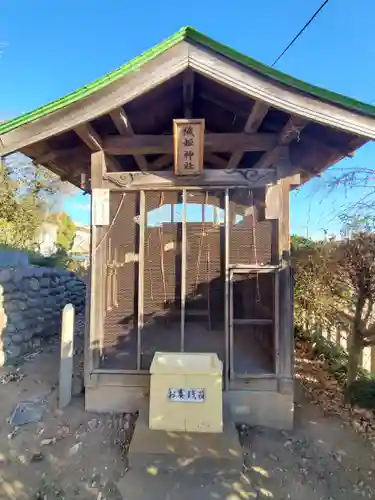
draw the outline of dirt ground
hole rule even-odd
[[[57,499],[104,500],[133,500],[129,498],[123,499],[116,485],[127,470],[126,450],[122,444],[131,432],[133,422],[130,416],[124,416],[120,422],[109,415],[95,415],[84,412],[83,395],[75,396],[71,404],[62,411],[56,409],[59,343],[53,341],[41,348],[35,356],[19,360],[18,366],[0,369],[0,464],[0,500],[53,500]],[[359,498],[375,498],[375,454],[371,443],[355,432],[338,417],[325,417],[318,408],[305,400],[301,390],[297,392],[296,425],[292,432],[281,432],[239,425],[240,438],[243,444],[245,462],[247,470],[242,477],[242,482],[251,484],[253,493],[236,492],[210,497],[226,500],[238,500],[242,498],[272,498],[276,500],[349,500]],[[14,427],[9,421],[16,404],[24,400],[44,400],[45,410],[40,422]],[[81,353],[82,335],[79,335],[77,360]],[[153,499],[152,490],[143,500]],[[122,429],[119,436],[118,425]]]

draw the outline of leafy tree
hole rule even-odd
[[[9,165],[1,161],[0,168],[0,243],[11,247],[22,248],[27,248],[32,246],[35,241],[36,232],[42,220],[45,209],[39,195],[39,187],[32,183],[28,185],[23,183],[14,173]]]
[[[348,332],[348,351],[347,380],[348,386],[356,380],[364,347],[375,344],[375,235],[367,224],[359,223],[357,219],[349,232],[349,236],[339,241],[333,240],[319,244],[309,250],[301,249],[294,254],[294,263],[296,270],[296,285],[295,289],[296,307],[296,323],[305,326],[309,319],[328,328],[332,325],[342,324]]]
[[[375,319],[374,315],[375,289],[375,234],[363,231],[353,233],[352,238],[348,238],[337,248],[336,271],[331,287],[335,292],[335,296],[339,296],[346,308],[339,313],[343,319],[350,328],[349,335],[348,386],[356,380],[362,353],[364,347],[375,344]]]
[[[313,249],[316,244],[312,239],[293,234],[292,236],[291,234],[291,253],[296,252],[300,250],[301,249]]]
[[[73,246],[76,232],[76,227],[73,221],[70,216],[65,213],[61,213],[57,215],[58,226],[56,244],[58,248],[67,252],[71,250]]]
[[[21,154],[15,154],[0,162],[0,244],[9,247],[23,249],[31,249],[36,247],[37,232],[41,225],[53,208],[55,210],[61,205],[65,195],[72,193],[70,186],[62,182],[59,177],[40,166],[36,166],[29,160]],[[65,221],[62,233],[66,233],[66,238],[61,237],[62,244],[69,248],[72,229],[72,221]]]

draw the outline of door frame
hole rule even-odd
[[[228,317],[229,321],[229,345],[228,349],[229,353],[229,380],[232,381],[240,379],[261,378],[275,378],[279,373],[279,286],[279,274],[280,266],[276,265],[261,266],[241,265],[231,265],[229,271],[229,313]],[[248,374],[236,373],[234,369],[234,327],[235,323],[233,301],[234,297],[233,290],[234,274],[273,274],[273,317],[269,324],[272,322],[273,328],[274,350],[274,364],[275,368],[274,372],[258,374]],[[242,324],[255,324],[256,319],[250,319],[241,320]]]

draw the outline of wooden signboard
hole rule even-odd
[[[109,189],[96,188],[92,190],[92,225],[97,226],[105,226],[109,225],[110,221],[109,206]]]
[[[174,173],[178,176],[200,176],[203,172],[204,150],[204,133],[205,123],[204,119],[175,119],[173,123],[174,149]]]

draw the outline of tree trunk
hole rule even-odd
[[[358,339],[356,332],[353,332],[353,337],[351,340],[348,350],[348,369],[347,388],[356,380],[358,372],[360,362],[361,358],[362,348],[361,344]]]
[[[356,380],[360,363],[363,346],[362,334],[360,326],[363,310],[365,303],[365,296],[363,292],[363,288],[360,286],[360,291],[358,296],[353,324],[350,337],[349,336],[348,355],[348,371],[347,388]]]

